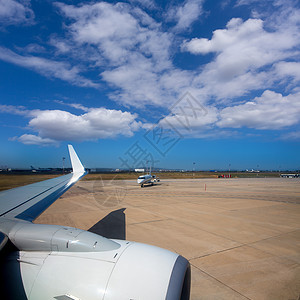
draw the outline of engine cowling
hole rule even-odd
[[[27,248],[20,251],[14,251],[7,256],[4,262],[5,281],[5,289],[10,298],[6,299],[56,299],[60,300],[71,299],[75,300],[79,299],[86,300],[90,299],[115,300],[154,300],[164,299],[171,300],[184,300],[189,299],[190,280],[190,270],[188,261],[177,254],[157,247],[132,242],[106,239],[96,234],[80,230],[79,232],[69,227],[42,225],[49,226],[47,230],[44,226],[42,232],[52,232],[52,239],[46,238],[47,243],[41,242],[43,249],[38,250],[39,243],[35,244],[35,249],[29,249],[25,236],[26,228],[16,230],[11,241],[17,246]],[[59,239],[61,247],[52,247],[53,243],[57,245],[55,236]],[[30,229],[31,235],[36,240],[39,230],[36,230],[34,235]],[[69,243],[73,245],[73,251],[65,246]],[[66,234],[66,240],[61,236]],[[94,247],[95,241],[98,241]]]

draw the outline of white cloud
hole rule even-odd
[[[210,39],[200,37],[183,42],[182,49],[194,55],[211,55],[212,59],[197,68],[202,60],[197,60],[197,66],[191,70],[175,66],[177,46],[182,36],[175,34],[190,28],[195,21],[199,19],[203,12],[203,1],[187,0],[174,7],[169,7],[166,24],[157,22],[157,12],[149,13],[128,3],[90,2],[86,4],[70,5],[62,3],[55,3],[58,12],[62,14],[65,22],[61,33],[54,33],[49,39],[49,43],[54,53],[55,60],[24,54],[30,52],[49,57],[49,50],[36,44],[30,44],[26,47],[18,48],[18,53],[23,50],[23,56],[0,46],[0,59],[35,71],[50,78],[58,78],[74,85],[98,88],[100,79],[109,85],[108,93],[111,99],[128,107],[170,107],[184,92],[189,91],[208,108],[208,114],[190,124],[193,131],[216,128],[216,124],[223,127],[278,128],[285,128],[280,110],[290,113],[281,103],[278,94],[268,91],[258,98],[240,105],[240,96],[244,96],[253,91],[271,90],[277,84],[286,84],[286,93],[293,91],[294,95],[283,97],[283,101],[289,102],[295,96],[300,77],[299,53],[300,39],[299,9],[273,2],[279,7],[278,12],[272,9],[264,14],[256,14],[257,18],[245,20],[237,18],[231,19],[225,28],[214,31]],[[66,130],[58,130],[58,124],[63,128],[67,128],[72,139],[79,140],[84,135],[88,139],[111,137],[118,135],[130,136],[139,128],[147,126],[136,121],[135,114],[113,111],[108,120],[109,110],[89,108],[77,103],[60,103],[81,110],[81,114],[72,114],[66,111],[40,111],[25,113],[14,107],[1,109],[30,116],[29,128],[37,132],[39,137],[62,141],[67,135]],[[262,112],[271,109],[269,100],[263,101],[264,105],[258,99],[267,99],[272,93],[275,119]],[[132,0],[131,3],[140,3],[140,7],[155,8],[155,2],[150,0]],[[182,116],[175,114],[167,117],[169,122],[184,121]],[[84,71],[90,72],[95,81],[86,78],[82,75]],[[295,124],[297,117],[291,112],[292,117],[287,124]],[[230,113],[235,111],[242,113],[230,120]],[[252,0],[241,0],[238,5],[251,4]],[[94,122],[93,114],[98,116],[104,123]],[[223,109],[219,115],[220,106],[229,105],[228,109]],[[109,119],[114,120],[115,127],[108,123]],[[289,105],[295,109],[296,100]],[[173,22],[173,30],[168,22]],[[266,16],[272,11],[272,16]],[[55,118],[56,113],[60,118]],[[123,117],[124,123],[120,121]]]
[[[78,7],[57,3],[56,4],[66,16],[76,21],[69,26],[69,28],[75,41],[79,43],[100,44],[112,38],[113,40],[117,39],[122,44],[119,46],[126,46],[130,47],[135,43],[135,39],[130,42],[130,37],[133,37],[138,31],[137,22],[128,12],[124,12],[121,4],[112,5],[105,2],[101,2],[99,3],[83,5]],[[111,54],[105,53],[109,56]]]
[[[177,31],[182,31],[190,28],[191,24],[196,21],[203,12],[202,5],[204,1],[202,0],[187,0],[181,5],[179,5],[175,7],[171,7],[170,9],[167,13],[167,20],[172,20],[176,21],[176,25],[174,26],[174,30]]]
[[[186,137],[209,138],[214,136],[219,138],[234,135],[238,136],[237,132],[233,132],[231,128],[240,128],[244,127],[253,129],[264,130],[281,130],[293,126],[297,126],[300,122],[300,92],[284,96],[279,93],[267,90],[262,95],[239,105],[235,105],[221,109],[211,106],[206,105],[205,107],[198,103],[196,99],[189,94],[192,101],[188,102],[184,100],[180,101],[175,105],[170,114],[160,121],[161,127],[172,130],[176,129],[181,135]],[[298,137],[297,133],[291,134],[287,133],[282,139],[295,139]]]
[[[171,114],[162,119],[158,124],[153,126],[149,129],[157,136],[154,139],[160,138],[165,140],[164,143],[167,144],[179,138],[190,138],[213,139],[221,139],[230,137],[231,138],[239,136],[238,132],[230,129],[221,129],[215,125],[219,118],[219,114],[218,110],[214,107],[206,107],[206,113],[196,116],[178,112],[174,114]]]
[[[257,90],[272,86],[276,78],[272,72],[271,67],[278,62],[283,60],[296,58],[299,53],[296,49],[300,44],[300,34],[293,26],[292,28],[283,26],[283,30],[267,31],[264,27],[264,22],[259,19],[250,19],[244,22],[240,19],[232,19],[227,25],[226,29],[216,30],[210,40],[205,38],[196,38],[183,44],[182,49],[190,52],[194,54],[203,55],[210,53],[215,53],[216,55],[213,61],[205,65],[197,77],[194,82],[207,96],[213,96],[218,99],[227,98],[233,98],[244,95],[252,90]]]
[[[176,30],[171,32],[166,32],[163,25],[152,18],[150,14],[128,3],[114,3],[101,2],[76,5],[78,6],[55,2],[57,9],[68,21],[64,27],[65,31],[61,36],[55,34],[51,36],[49,42],[55,49],[56,61],[34,56],[20,55],[5,48],[0,48],[0,59],[31,69],[45,76],[64,80],[74,85],[100,88],[100,79],[111,87],[108,96],[113,100],[126,106],[144,107],[148,105],[166,107],[170,106],[185,92],[189,90],[204,103],[215,100],[228,103],[254,90],[272,88],[279,79],[284,83],[287,77],[292,76],[294,85],[298,77],[297,66],[293,60],[299,54],[297,48],[300,43],[300,29],[294,17],[288,18],[278,28],[271,22],[258,19],[250,19],[246,21],[237,18],[229,21],[225,29],[215,30],[211,39],[196,38],[183,44],[182,49],[198,55],[211,53],[215,56],[212,61],[192,71],[173,66],[173,56],[178,38],[175,34]],[[170,20],[176,21],[175,29],[181,30],[188,28],[202,13],[203,1],[187,0],[177,7],[171,7],[167,14]],[[99,76],[95,81],[83,77],[83,71],[91,71]],[[34,52],[44,50],[36,44],[31,44],[23,50]],[[142,1],[145,7],[153,2]],[[296,16],[296,9],[288,15]]]
[[[22,1],[8,0],[0,0],[0,23],[6,25],[33,24],[34,17],[34,13],[30,7],[30,1],[25,1],[27,0]]]
[[[204,114],[203,110],[199,115],[193,113],[187,114],[184,112],[177,111],[175,114],[172,114],[164,118],[161,122],[166,122],[170,124],[175,128],[185,134],[189,131],[197,131],[201,130],[203,131],[208,129],[207,125],[208,126],[213,125],[218,119],[218,112],[216,108],[214,107],[206,107],[206,110]]]
[[[47,138],[42,138],[42,137],[30,134],[23,134],[23,135],[19,137],[15,137],[10,139],[12,141],[18,141],[26,145],[31,145],[48,146],[58,146],[58,142],[54,140]]]
[[[99,72],[101,79],[115,90],[109,94],[111,99],[127,106],[142,107],[148,105],[168,107],[185,92],[189,90],[203,102],[215,100],[227,103],[236,101],[238,97],[246,95],[250,92],[274,87],[276,81],[283,80],[288,76],[281,70],[282,77],[273,73],[283,67],[279,65],[275,68],[276,63],[296,60],[299,53],[298,48],[300,44],[300,26],[296,21],[297,9],[291,10],[284,6],[281,10],[285,12],[285,19],[277,14],[281,21],[279,26],[274,22],[275,16],[263,19],[251,19],[244,21],[238,18],[230,20],[225,29],[215,30],[211,39],[197,38],[187,41],[183,45],[181,49],[199,55],[213,54],[215,59],[195,71],[181,69],[174,66],[172,52],[177,42],[175,32],[165,32],[163,26],[144,11],[129,4],[123,3],[112,4],[104,2],[76,6],[56,3],[62,13],[71,21],[67,27],[68,33],[65,40],[56,38],[51,42],[59,41],[57,48],[63,55],[70,54],[74,59],[78,57],[83,61],[87,62]],[[169,19],[177,22],[175,26],[179,30],[187,28],[202,14],[202,1],[189,0],[179,6],[171,7],[167,14]]]
[[[259,0],[238,0],[236,4],[237,6],[242,5],[251,5],[258,2],[262,2]],[[274,1],[272,0],[268,0],[265,2],[270,1]]]
[[[243,104],[225,108],[220,113],[220,121],[216,123],[220,127],[238,128],[245,127],[263,130],[276,130],[285,128],[300,123],[300,93],[283,96],[280,94],[268,90],[263,93],[261,97],[257,97]]]
[[[276,63],[274,66],[275,69],[274,76],[276,76],[282,79],[290,80],[291,79],[295,82],[299,82],[300,80],[300,62],[287,62],[281,61],[283,62]]]
[[[134,133],[142,128],[148,128],[150,124],[144,124],[137,120],[137,115],[129,112],[118,110],[113,110],[102,108],[87,108],[79,104],[71,104],[71,106],[88,112],[81,114],[73,114],[69,112],[61,110],[27,110],[21,107],[0,105],[0,112],[22,115],[30,119],[27,128],[32,131],[38,133],[38,135],[28,134],[12,138],[26,144],[55,145],[62,141],[82,141],[103,139],[110,138],[114,138],[121,135],[127,137],[131,137]]]
[[[67,41],[68,40],[63,40],[53,36],[50,39],[49,44],[54,47],[55,47],[57,55],[64,54],[72,51],[72,44]]]
[[[70,103],[64,102],[60,100],[54,100],[55,103],[60,103],[58,104],[64,105],[75,108],[79,110],[81,110],[85,112],[87,112],[91,110],[91,108],[86,107],[79,103]]]
[[[16,53],[4,47],[0,47],[0,59],[4,61],[12,63],[16,65],[31,69],[47,77],[53,78],[57,78],[71,83],[72,84],[84,87],[93,87],[95,88],[99,85],[90,80],[83,77],[79,75],[80,69],[76,67],[64,62],[54,61],[47,59],[35,56],[23,56]]]
[[[33,44],[29,44],[24,48],[23,49],[24,51],[28,53],[45,53],[46,51],[45,47],[42,46],[38,44],[34,43]],[[19,50],[22,50],[22,48],[20,48],[18,47]]]
[[[15,114],[18,115],[29,115],[27,114],[31,111],[28,110],[23,106],[4,105],[0,105],[0,112],[5,113]]]
[[[149,0],[129,0],[130,2],[134,4],[137,3],[144,7],[148,8],[149,9],[155,9],[157,7],[155,1]]]
[[[219,53],[217,60],[220,64],[222,59],[225,65],[233,65],[234,61],[237,64],[236,69],[241,69],[241,72],[252,67],[257,68],[269,64],[273,62],[290,56],[294,54],[293,52],[284,52],[298,45],[299,45],[298,34],[277,31],[275,32],[268,32],[263,27],[263,21],[259,19],[249,19],[243,23],[242,19],[236,18],[238,19],[231,19],[228,23],[225,29],[214,31],[212,39],[210,40],[203,38],[199,39],[195,38],[183,45],[183,48],[194,54],[206,54],[210,52],[214,52]],[[276,43],[275,40],[280,40],[280,43]]]
[[[52,139],[58,141],[74,140],[78,141],[89,140],[94,140],[106,138],[113,138],[119,135],[130,137],[136,131],[141,127],[141,123],[136,121],[137,115],[117,110],[111,110],[103,108],[90,109],[87,113],[79,115],[75,115],[65,111],[57,110],[36,111],[35,117],[30,120],[28,126],[33,130],[39,133],[39,136]]]
[[[300,141],[300,131],[291,131],[293,132],[289,132],[285,134],[282,134],[280,138],[282,140],[296,141]]]
[[[131,64],[137,58],[142,58],[147,59],[154,69],[160,70],[170,66],[169,59],[169,48],[171,44],[171,34],[160,31],[160,25],[148,15],[140,10],[132,7],[124,3],[118,3],[114,5],[102,2],[101,3],[89,4],[78,7],[61,4],[56,4],[66,16],[74,21],[68,28],[74,42],[81,46],[87,44],[97,48],[99,58],[107,61],[111,67],[115,66],[117,67],[126,64]]]
[[[198,99],[193,96],[190,92],[186,92],[172,107],[171,106],[169,115],[160,120],[158,124],[163,130],[163,131],[170,132],[172,135],[184,137],[195,137],[199,138],[210,137],[213,135],[219,135],[214,129],[214,125],[218,119],[218,111],[216,107],[206,105],[205,107],[200,103]]]
[[[93,55],[86,55],[94,65],[105,70],[100,73],[102,79],[107,82],[110,86],[117,90],[109,95],[113,100],[126,104],[138,106],[143,106],[147,104],[158,105],[165,105],[162,100],[170,90],[165,87],[164,82],[160,79],[167,73],[171,73],[174,69],[170,56],[170,50],[173,40],[173,35],[162,30],[160,24],[158,23],[147,14],[141,10],[124,3],[111,4],[102,2],[101,3],[89,4],[76,7],[59,3],[56,4],[66,17],[70,18],[72,22],[68,27],[70,38],[70,42],[64,42],[61,47],[64,51],[68,49],[67,45],[71,42],[81,49],[85,49]],[[175,81],[174,82],[171,91],[177,90]],[[171,97],[167,95],[167,102],[169,103]]]

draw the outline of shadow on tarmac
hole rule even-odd
[[[151,184],[146,184],[142,187],[144,188],[148,187],[152,187],[161,185],[161,183],[154,183],[153,185]]]
[[[88,231],[111,239],[117,239],[126,240],[126,225],[125,214],[124,212],[126,208],[121,208],[110,213],[105,217],[102,219],[97,223],[91,227]]]

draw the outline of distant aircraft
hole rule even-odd
[[[37,173],[37,169],[32,166],[31,165],[31,170],[33,173]]]
[[[149,184],[153,185],[155,181],[156,182],[159,182],[160,180],[159,178],[154,175],[151,174],[151,168],[150,166],[150,170],[149,174],[139,176],[137,180],[137,183],[141,185],[141,187],[144,187],[145,184]]]
[[[171,300],[188,300],[190,293],[190,266],[188,261],[178,254],[153,246],[128,241],[109,239],[93,233],[78,229],[65,226],[37,224],[31,223],[58,198],[75,183],[87,173],[72,146],[68,145],[73,172],[69,174],[52,179],[5,191],[0,193],[0,275],[1,299],[41,299],[74,300],[78,299],[127,300],[131,299],[156,300],[164,299]]]
[[[258,170],[253,170],[255,169],[250,170],[246,169],[246,172],[254,173],[252,172],[257,173],[261,172]]]
[[[33,166],[31,166],[31,171],[34,173],[41,172],[45,172],[52,171],[52,169],[48,168],[38,168],[38,169]]]

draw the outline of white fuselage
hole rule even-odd
[[[142,185],[147,184],[152,182],[152,175],[148,174],[147,175],[143,175],[138,177],[137,182],[138,184]]]

